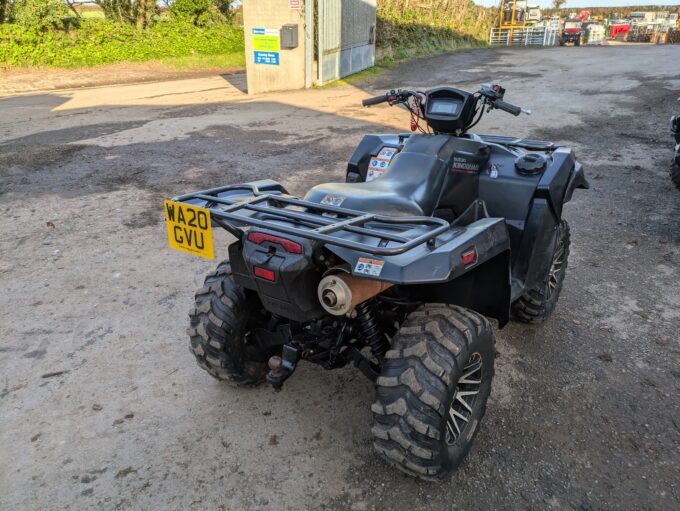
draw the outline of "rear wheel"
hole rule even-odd
[[[216,270],[207,275],[203,286],[195,294],[195,306],[190,312],[190,325],[187,331],[190,338],[190,348],[200,366],[218,380],[226,381],[239,386],[253,386],[263,381],[267,371],[267,352],[258,348],[251,330],[256,320],[257,304],[247,297],[243,289],[236,285],[233,279],[229,262],[222,262]]]
[[[494,371],[494,338],[490,323],[482,316],[469,310],[453,306],[431,304],[420,307],[408,316],[384,358],[382,372],[376,383],[376,398],[372,407],[374,422],[372,430],[376,449],[392,464],[409,475],[428,480],[442,479],[457,467],[468,453],[485,411]]]
[[[670,174],[671,180],[675,186],[676,188],[680,190],[680,163],[676,161],[671,165],[670,170]]]
[[[544,280],[512,304],[512,313],[515,320],[526,323],[540,323],[549,317],[553,311],[559,298],[566,272],[568,261],[570,242],[570,235],[569,226],[566,220],[562,220],[558,227],[555,246],[553,252],[551,266]]]

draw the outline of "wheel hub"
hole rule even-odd
[[[551,266],[546,281],[546,299],[550,299],[558,285],[561,273],[564,269],[564,255],[565,249],[561,226],[558,233],[557,247],[556,245]]]
[[[475,352],[469,358],[461,376],[457,382],[454,395],[447,419],[445,440],[447,445],[453,445],[465,430],[469,423],[472,416],[475,403],[482,383],[483,369],[482,357],[479,353]]]

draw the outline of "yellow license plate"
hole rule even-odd
[[[212,231],[210,211],[204,208],[166,200],[164,204],[169,247],[197,256],[208,259],[214,259]]]

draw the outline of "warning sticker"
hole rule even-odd
[[[365,258],[359,258],[354,271],[355,273],[373,276],[378,277],[382,270],[384,265],[384,261],[376,260]]]
[[[393,158],[398,151],[397,149],[384,146],[376,156],[372,157],[369,163],[366,180],[367,183],[381,176],[386,173]]]
[[[324,196],[322,200],[321,199],[321,204],[324,204],[334,206],[339,206],[342,204],[346,197],[345,196],[337,195],[333,195],[329,194],[329,195]]]

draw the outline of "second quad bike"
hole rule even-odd
[[[564,24],[564,26],[560,38],[559,43],[562,47],[568,43],[572,43],[576,46],[580,46],[582,37],[583,35],[582,20],[578,19],[567,19]]]
[[[376,449],[391,463],[408,474],[429,480],[445,477],[466,456],[484,414],[494,372],[494,336],[489,317],[503,327],[511,317],[532,324],[546,319],[555,308],[564,280],[570,243],[569,228],[561,213],[576,188],[589,187],[572,150],[549,142],[500,136],[480,136],[468,132],[488,110],[499,109],[517,116],[524,110],[504,101],[504,88],[487,83],[476,93],[445,87],[424,91],[396,90],[362,101],[365,106],[387,103],[405,107],[411,115],[412,134],[365,135],[349,160],[345,182],[320,184],[311,188],[303,198],[292,197],[280,183],[269,180],[224,186],[176,197],[164,204],[169,238],[172,247],[210,258],[213,252],[211,227],[220,226],[237,238],[228,248],[229,261],[221,263],[195,295],[188,331],[191,349],[201,367],[217,379],[248,387],[267,381],[278,391],[303,359],[331,370],[352,363],[375,384],[372,432]]]
[[[670,168],[670,175],[672,183],[680,190],[680,116],[673,116],[670,123],[671,131],[674,136],[676,144],[675,147],[675,155]]]

